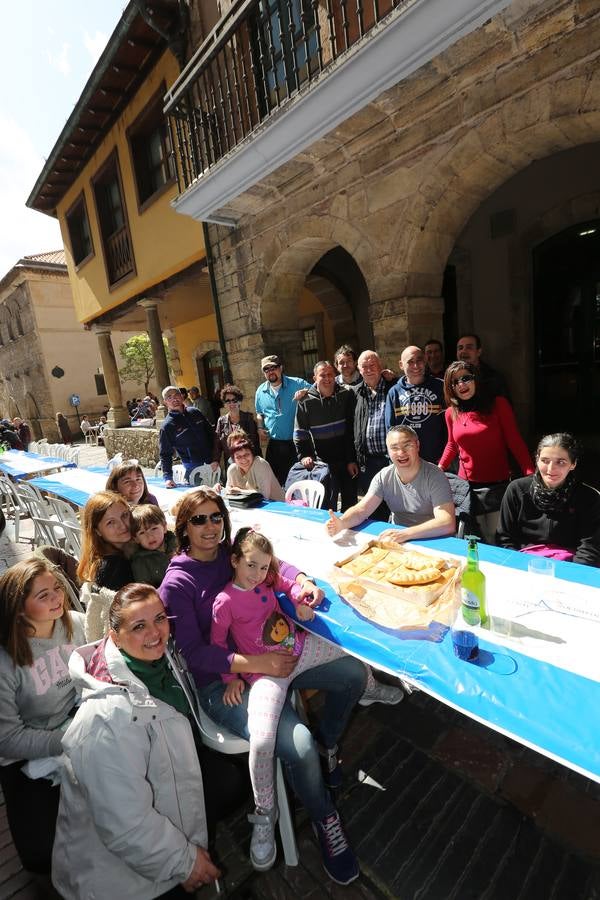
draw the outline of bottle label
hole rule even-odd
[[[462,604],[470,609],[479,609],[479,600],[476,594],[465,588],[461,588],[461,594]]]

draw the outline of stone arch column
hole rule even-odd
[[[107,324],[97,324],[92,327],[97,336],[105,381],[110,407],[107,418],[109,425],[114,428],[130,426],[130,417],[123,404],[122,391],[114,350],[111,338],[111,326]]]

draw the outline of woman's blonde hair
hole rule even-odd
[[[104,540],[98,532],[98,526],[110,506],[120,503],[129,513],[129,507],[125,499],[119,493],[111,491],[101,491],[89,498],[81,514],[82,529],[82,547],[77,574],[81,581],[94,581],[100,564],[103,558],[114,554],[115,548]]]
[[[61,617],[68,641],[72,640],[73,632],[68,594],[64,578],[58,569],[46,561],[34,557],[21,561],[10,567],[0,577],[0,645],[4,647],[16,666],[31,666],[34,660],[29,639],[35,636],[35,627],[26,620],[24,609],[26,600],[31,592],[36,577],[46,574],[52,574],[60,585],[64,594],[64,609]]]

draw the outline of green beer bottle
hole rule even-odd
[[[486,605],[485,575],[480,571],[477,544],[479,539],[475,536],[465,536],[468,542],[467,563],[461,579],[461,592],[463,616],[468,623],[468,609],[472,609],[480,619],[482,625],[486,625],[488,620]]]

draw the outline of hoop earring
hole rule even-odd
[[[226,540],[226,535],[224,525],[223,527],[222,536],[220,540],[219,539],[219,543],[224,543]]]

